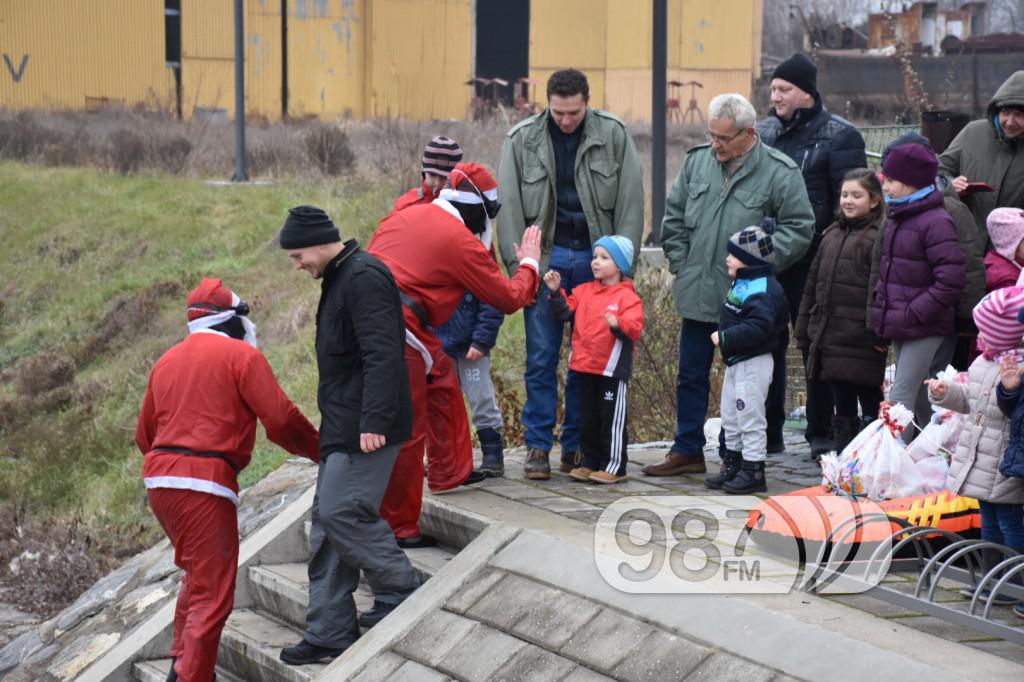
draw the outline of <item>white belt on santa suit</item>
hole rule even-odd
[[[426,370],[426,374],[429,374],[432,368],[433,362],[431,354],[424,344],[407,328],[405,332],[406,343],[422,355],[425,363]]]

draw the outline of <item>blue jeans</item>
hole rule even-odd
[[[548,451],[552,448],[554,428],[557,420],[558,398],[557,372],[566,322],[551,317],[546,287],[542,287],[536,303],[523,309],[527,352],[525,378],[527,396],[521,419],[525,432],[526,447]],[[592,254],[590,249],[576,250],[554,245],[548,267],[560,274],[562,287],[568,295],[576,285],[594,280],[591,268]],[[579,426],[579,399],[576,373],[568,370],[565,387],[565,405],[560,440],[563,453],[575,452],[580,449]]]
[[[715,348],[709,336],[719,328],[717,324],[684,319],[681,326],[676,394],[677,402],[677,429],[672,450],[678,453],[703,456],[703,448],[705,444],[704,425],[707,413],[710,387],[709,373],[713,362]]]
[[[1002,544],[1024,555],[1024,505],[1018,504],[1002,504],[983,501],[979,501],[981,516],[981,539]]]

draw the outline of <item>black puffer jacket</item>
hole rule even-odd
[[[408,439],[412,431],[412,406],[408,375],[404,358],[405,342],[405,324],[397,286],[388,268],[373,255],[361,250],[355,240],[349,240],[340,254],[327,265],[323,276],[321,297],[316,318],[316,349],[319,372],[318,403],[322,418],[320,433],[321,457],[334,452],[360,453],[360,433],[383,434],[389,446]]]
[[[844,119],[829,112],[824,107],[818,95],[814,107],[797,110],[790,121],[784,123],[773,110],[755,126],[763,143],[789,155],[801,170],[815,217],[816,237],[805,258],[813,257],[814,247],[823,231],[833,222],[843,178],[848,171],[867,166],[864,140],[856,128]]]
[[[873,255],[883,219],[880,212],[877,216],[867,217],[859,221],[843,221],[835,223],[824,232],[819,250],[811,266],[804,290],[795,330],[798,347],[808,351],[808,376],[823,381],[843,381],[860,385],[881,386],[884,376],[886,353],[874,350],[879,343],[869,326],[870,312],[878,269],[872,267]]]

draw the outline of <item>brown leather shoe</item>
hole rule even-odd
[[[687,473],[706,473],[706,467],[703,454],[685,454],[670,450],[663,461],[659,463],[648,465],[642,468],[642,473],[651,476],[672,476]]]
[[[582,461],[582,452],[578,450],[573,452],[562,453],[559,466],[559,471],[566,473],[568,473],[579,466]]]
[[[525,478],[533,480],[546,480],[550,478],[549,451],[538,448],[529,448],[524,468]]]

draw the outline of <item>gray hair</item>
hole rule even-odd
[[[730,119],[735,122],[736,131],[754,127],[756,122],[756,113],[750,102],[740,94],[732,93],[716,95],[710,102],[708,111],[710,119]]]

